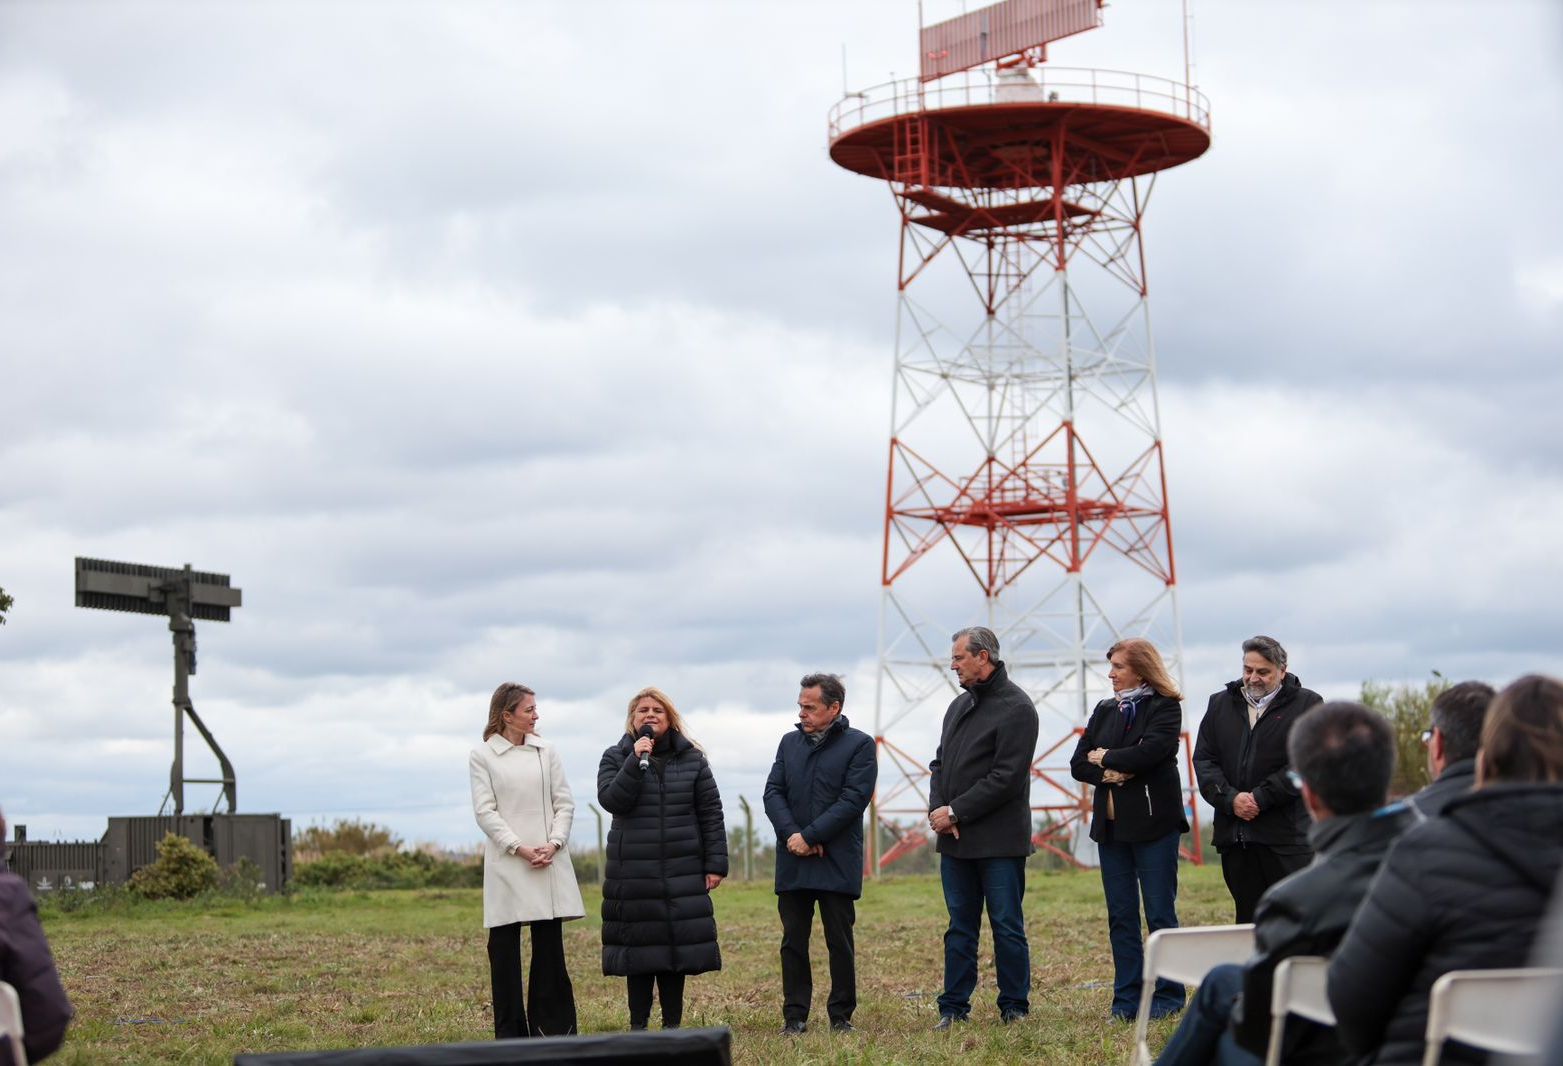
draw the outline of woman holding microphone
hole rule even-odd
[[[626,977],[631,1030],[647,1028],[655,989],[660,999],[663,1029],[680,1027],[685,976],[722,968],[710,893],[728,872],[726,834],[719,793],[703,751],[688,737],[672,700],[658,689],[647,687],[631,698],[623,738],[604,752],[598,771],[598,796],[601,807],[613,815],[608,837],[602,908],[603,973]]]
[[[584,917],[584,907],[566,846],[575,806],[558,751],[535,733],[538,717],[533,689],[507,682],[494,691],[481,745],[470,752],[469,762],[475,819],[484,832],[484,924],[487,928],[496,1039],[575,1033],[576,1009],[562,943],[562,920]],[[532,943],[528,993],[524,1006],[520,953],[521,924],[530,926]]]
[[[1137,1018],[1142,992],[1143,956],[1139,902],[1143,896],[1146,924],[1151,932],[1179,926],[1176,911],[1179,837],[1188,830],[1176,760],[1182,724],[1181,695],[1153,644],[1135,637],[1117,642],[1108,650],[1109,678],[1115,695],[1097,704],[1071,759],[1072,777],[1096,786],[1090,838],[1096,842],[1108,914],[1109,937],[1115,972],[1111,1018],[1128,1022]],[[1185,993],[1183,985],[1159,978],[1152,1000],[1151,1017],[1163,1017],[1183,1009]]]

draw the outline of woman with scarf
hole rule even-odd
[[[598,771],[598,796],[601,807],[613,815],[608,837],[602,907],[603,973],[626,978],[631,1030],[647,1028],[655,990],[660,1000],[663,1029],[678,1028],[682,1020],[685,977],[722,968],[710,893],[728,873],[726,832],[718,789],[703,751],[686,734],[680,716],[667,694],[649,686],[631,698],[623,737],[604,752]]]
[[[1115,694],[1096,706],[1071,758],[1072,777],[1096,787],[1090,837],[1096,842],[1108,914],[1108,931],[1115,972],[1111,1013],[1114,1020],[1133,1021],[1141,1002],[1143,962],[1140,903],[1143,896],[1146,924],[1151,932],[1178,926],[1176,907],[1179,838],[1188,830],[1176,760],[1182,726],[1181,695],[1153,644],[1135,637],[1117,642],[1108,650],[1109,678]],[[1151,1006],[1151,1018],[1164,1017],[1183,1009],[1185,992],[1183,986],[1161,978],[1157,983]]]

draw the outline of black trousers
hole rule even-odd
[[[856,1007],[854,927],[855,905],[852,896],[840,893],[800,891],[778,892],[778,907],[783,932],[780,951],[783,989],[783,1015],[785,1021],[806,1021],[810,1012],[813,988],[809,949],[815,906],[817,902],[828,953],[831,984],[827,1004],[828,1017],[832,1023],[849,1021]]]
[[[663,1029],[680,1028],[682,1019],[685,974],[668,971],[649,974],[630,975],[626,978],[631,1029],[645,1029],[648,1025],[653,999],[653,986],[657,991],[661,1004]]]
[[[531,932],[531,956],[528,988],[524,1007],[521,961],[521,922],[490,928],[488,942],[496,1039],[572,1034],[576,1032],[577,1020],[573,988],[567,971],[562,938],[562,919],[528,922]]]
[[[1281,854],[1266,846],[1255,845],[1243,846],[1233,845],[1220,851],[1223,876],[1234,902],[1236,924],[1253,923],[1255,908],[1264,891],[1279,880],[1309,865],[1313,857],[1311,852],[1296,854]]]

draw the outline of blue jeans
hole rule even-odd
[[[1111,1011],[1114,1016],[1129,1019],[1136,1017],[1140,1006],[1144,970],[1140,912],[1140,901],[1143,896],[1145,921],[1150,932],[1178,927],[1176,908],[1179,834],[1175,831],[1153,841],[1129,843],[1105,842],[1098,844],[1099,863],[1108,912],[1109,937],[1114,966],[1114,989]],[[1158,978],[1151,1005],[1152,1017],[1161,1017],[1183,1008],[1185,997],[1183,985]]]
[[[940,1014],[964,1018],[969,1015],[971,994],[977,982],[978,936],[985,902],[993,938],[998,990],[997,1005],[1001,1014],[1028,1013],[1030,981],[1029,954],[1022,909],[1025,877],[1025,857],[962,859],[946,855],[941,856],[941,879],[950,922],[945,938],[944,988],[937,1001]]]
[[[1236,1044],[1228,1023],[1243,986],[1243,966],[1224,963],[1213,968],[1202,981],[1191,1006],[1156,1060],[1156,1066],[1259,1066],[1262,1059]]]

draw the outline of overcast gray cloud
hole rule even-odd
[[[582,800],[633,690],[653,682],[672,692],[712,755],[725,795],[755,799],[804,670],[847,671],[850,716],[870,722],[894,302],[895,213],[883,189],[828,162],[824,116],[841,91],[841,44],[855,89],[913,70],[915,4],[717,4],[133,3],[0,6],[0,316],[0,582],[18,601],[0,636],[0,802],[36,835],[96,836],[105,815],[150,811],[167,781],[168,634],[156,619],[71,608],[71,557],[79,554],[230,571],[246,596],[231,625],[203,624],[195,700],[238,766],[241,806],[311,819],[362,813],[417,839],[470,840],[463,758],[500,679],[532,684]],[[1563,127],[1563,72],[1553,5],[1512,0],[1482,24],[1461,3],[1198,4],[1197,75],[1215,110],[1210,155],[1158,180],[1147,238],[1192,713],[1233,670],[1235,641],[1258,629],[1280,635],[1308,684],[1348,696],[1363,679],[1563,672],[1556,619],[1563,574],[1551,548],[1563,517],[1563,209],[1551,192],[1563,155],[1547,131]],[[1051,62],[1181,75],[1177,5],[1108,7],[1104,29],[1055,45]],[[941,610],[953,628],[978,612],[968,588]],[[906,725],[906,747],[928,746],[932,720]]]

